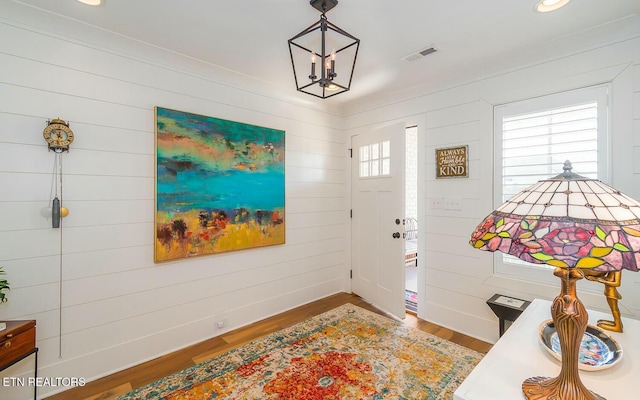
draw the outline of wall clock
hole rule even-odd
[[[55,186],[55,194],[52,193],[53,199],[50,198],[51,204],[52,228],[60,228],[60,220],[69,213],[68,209],[61,206],[62,192],[62,152],[69,152],[69,147],[74,139],[74,135],[67,122],[60,119],[47,120],[47,125],[43,131],[43,136],[47,143],[49,151],[53,150],[55,154],[52,179],[52,192]]]
[[[69,127],[69,124],[62,120],[58,119],[54,119],[49,121],[43,132],[43,135],[48,144],[48,149],[58,153],[65,151],[69,152],[69,145],[74,141],[74,135],[72,131]]]

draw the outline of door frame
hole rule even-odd
[[[431,156],[427,156],[426,114],[416,114],[400,118],[381,121],[360,126],[346,131],[347,138],[345,142],[347,167],[345,171],[347,196],[346,197],[346,230],[345,234],[347,246],[345,265],[345,292],[352,293],[351,271],[352,267],[352,247],[351,234],[352,230],[350,212],[352,205],[352,183],[351,179],[353,164],[350,155],[352,151],[351,144],[354,136],[365,133],[370,130],[386,125],[399,122],[404,122],[406,127],[417,126],[418,157],[417,164],[417,193],[418,199],[417,203],[418,223],[418,295],[417,316],[422,319],[426,319],[426,295],[425,291],[426,281],[425,233],[426,199],[426,166],[430,164],[435,172],[435,150],[431,152]],[[435,149],[434,145],[429,148]]]

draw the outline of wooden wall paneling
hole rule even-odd
[[[287,229],[295,229],[303,227],[312,226],[337,225],[344,225],[344,211],[340,210],[341,211],[329,211],[309,213],[299,214],[292,213],[288,220],[290,224]]]
[[[493,273],[492,265],[481,262],[480,257],[467,254],[453,254],[442,251],[432,249],[425,253],[425,258],[428,262],[425,269],[446,270],[456,274],[465,275],[475,278],[481,281]],[[490,257],[488,254],[484,257]]]
[[[153,199],[111,200],[95,200],[89,201],[65,199],[64,204],[73,214],[73,218],[69,217],[65,218],[64,223],[66,227],[72,227],[95,226],[134,223],[153,223],[154,219],[154,204]]]
[[[8,143],[4,143],[0,150],[0,171],[4,172],[37,173],[51,173],[53,165],[53,161],[52,153],[50,153],[51,157],[46,157],[46,152],[43,152],[38,158],[37,156],[42,147],[38,146]],[[40,136],[42,136],[42,131],[40,131]]]
[[[485,188],[485,183],[477,179],[463,178],[441,179],[435,179],[435,164],[430,165],[426,165],[427,171],[426,170],[427,181],[425,182],[426,188],[426,193],[429,199],[437,197],[456,196],[468,198],[472,198],[473,193],[482,193],[486,195],[483,191]],[[466,215],[473,210],[463,206],[463,210],[447,210],[443,208],[431,208],[429,202],[426,207],[427,213],[432,214],[452,213]],[[433,149],[427,149],[428,153]],[[487,213],[493,210],[488,210]],[[435,147],[433,151],[435,154]]]
[[[633,93],[633,114],[635,120],[640,119],[640,91],[637,91]]]
[[[477,218],[465,216],[461,213],[455,217],[455,223],[452,223],[452,217],[444,215],[430,215],[425,217],[423,221],[425,225],[429,226],[431,232],[437,232],[440,234],[447,236],[460,236],[469,239],[478,222]]]
[[[455,126],[467,123],[471,123],[479,120],[479,101],[471,101],[471,102],[456,104],[452,104],[446,107],[430,110],[425,114],[426,128],[428,132],[438,132],[437,129],[454,125]],[[437,139],[437,134],[433,139]]]
[[[213,94],[221,105],[228,104],[243,104],[245,109],[256,110],[275,115],[290,113],[289,117],[296,116],[301,121],[312,121],[323,126],[339,121],[339,117],[330,113],[323,115],[323,111],[306,103],[301,106],[280,100],[288,96],[281,96],[263,83],[225,69],[183,58],[178,55],[102,31],[92,30],[73,20],[66,20],[64,25],[53,24],[47,13],[32,12],[30,16],[22,10],[14,9],[12,13],[23,13],[17,18],[25,20],[41,19],[36,28],[19,23],[9,22],[0,27],[10,36],[23,36],[30,45],[25,47],[7,44],[5,48],[7,54],[15,54],[28,59],[51,64],[50,49],[55,48],[65,54],[65,58],[56,60],[56,64],[66,68],[76,69],[99,76],[104,76],[149,87],[157,86],[155,82],[160,81],[164,83],[163,87],[170,92],[181,93],[186,84],[194,86],[187,89],[193,98],[207,98]],[[74,32],[66,36],[50,33],[54,31],[67,31]],[[182,82],[177,82],[174,78],[177,73],[182,76]],[[148,73],[150,68],[154,68],[153,74]],[[90,40],[96,40],[98,44],[92,44]],[[74,39],[82,36],[82,41]],[[126,65],[122,68],[117,67],[122,64]]]
[[[328,156],[316,154],[291,151],[287,153],[286,164],[287,168],[297,167],[310,168],[315,168],[344,171],[344,164],[347,156],[338,155]]]
[[[64,155],[63,164],[63,173],[99,176],[105,175],[112,176],[147,177],[153,178],[155,175],[154,163],[156,157],[152,154],[138,154],[127,152],[125,148],[119,152],[107,152],[99,150],[86,150],[73,148],[73,154]],[[121,145],[126,148],[126,139]]]
[[[344,223],[332,224],[328,224],[320,226],[306,227],[291,229],[290,234],[287,239],[287,242],[292,245],[297,244],[306,243],[339,238],[345,238],[343,233],[345,229]],[[344,215],[344,210],[340,212]]]
[[[344,210],[345,197],[330,197],[325,197],[312,198],[294,197],[289,197],[286,199],[287,203],[287,208],[293,210],[297,213],[306,213],[318,211],[335,211]]]
[[[49,206],[47,198],[39,201],[21,202],[17,200],[0,202],[0,214],[3,214],[2,224],[0,231],[15,231],[22,230],[45,229],[51,228],[51,218],[49,214],[45,209]],[[49,189],[42,185],[41,191],[49,193]],[[47,217],[43,216],[43,212]]]
[[[108,154],[115,154],[120,153],[136,155],[146,155],[155,156],[155,138],[153,122],[141,129],[137,130],[114,126],[111,122],[104,122],[108,125],[98,125],[88,122],[71,122],[71,127],[76,133],[76,139],[73,145],[73,151],[78,150],[83,150],[101,152]],[[145,109],[145,114],[154,112],[152,110],[146,111]],[[145,115],[145,121],[149,117]]]
[[[46,120],[52,118],[60,118],[73,124],[74,121],[89,122],[100,125],[112,126],[136,130],[148,130],[153,128],[153,118],[152,107],[144,108],[106,102],[94,99],[88,99],[70,95],[51,92],[34,88],[28,88],[0,83],[0,89],[4,94],[0,100],[0,108],[4,113],[21,114],[32,116],[40,116],[43,120],[42,129],[46,126]],[[36,136],[42,136],[42,130],[27,133]]]
[[[468,244],[469,238],[467,235],[463,236],[457,235],[453,236],[445,235],[441,235],[437,232],[433,232],[428,230],[425,235],[425,239],[429,244],[427,250],[437,249],[438,251],[455,254],[460,254],[472,257],[474,249]]]
[[[343,289],[345,280],[344,265],[345,206],[344,201],[345,145],[339,127],[342,120],[336,115],[292,104],[216,80],[215,68],[171,56],[172,64],[161,58],[155,49],[133,47],[108,49],[85,38],[95,35],[105,44],[121,44],[123,40],[79,26],[63,28],[83,34],[84,42],[27,25],[44,16],[29,10],[17,16],[21,23],[8,23],[0,17],[0,34],[18,39],[0,44],[0,58],[5,78],[1,84],[0,120],[22,135],[0,134],[0,142],[10,143],[0,165],[0,182],[16,190],[0,195],[0,210],[33,213],[48,204],[53,154],[48,153],[41,135],[47,119],[58,117],[70,121],[76,137],[70,153],[64,155],[64,200],[72,212],[63,222],[63,359],[58,359],[57,310],[58,287],[59,235],[41,215],[15,220],[0,235],[13,249],[0,257],[15,261],[12,268],[24,268],[32,260],[47,259],[48,279],[24,283],[11,298],[22,304],[1,310],[15,317],[29,314],[39,318],[42,375],[54,376],[85,376],[93,378],[220,333],[212,329],[215,313],[229,313],[231,326],[250,322],[247,316],[260,317]],[[157,105],[287,131],[287,194],[300,201],[287,201],[288,235],[299,235],[285,245],[153,265],[154,138],[153,107]],[[65,53],[65,58],[52,59],[50,49]],[[28,249],[24,243],[47,243]],[[15,6],[3,4],[3,9],[15,10]]]
[[[89,251],[82,251],[64,255],[64,268],[65,278],[69,280],[78,279],[94,276],[98,276],[138,269],[154,267],[152,255],[153,253],[153,246],[150,244],[146,245],[125,247],[116,249],[109,249]]]
[[[495,343],[499,336],[497,318],[486,304],[484,298],[481,302],[475,295],[461,292],[448,290],[446,287],[429,285],[426,294],[426,299],[427,305],[426,310],[427,320],[430,321],[434,320],[441,321],[441,326],[452,328],[456,326],[456,331],[471,336],[489,343]],[[460,332],[461,328],[469,330],[469,332]],[[443,297],[447,299],[447,302],[442,302]],[[466,324],[460,324],[460,321],[466,321]]]
[[[465,143],[470,140],[477,140],[478,125],[478,121],[469,121],[456,124],[427,129],[427,137],[430,138],[429,144],[437,147],[452,146],[458,143]]]
[[[63,244],[63,253],[68,253],[126,247],[147,245],[153,242],[153,223],[128,223],[126,224],[97,226],[87,227],[70,227],[65,229]]]
[[[64,189],[65,197],[70,200],[81,200],[85,201],[100,200],[146,200],[153,199],[154,195],[154,178],[150,177],[122,176],[103,176],[73,175],[69,174],[64,176]]]
[[[342,197],[344,192],[344,184],[338,183],[322,183],[300,182],[287,182],[286,187],[286,192],[287,196],[304,197]]]
[[[0,172],[0,177],[4,190],[0,191],[0,202],[8,202],[31,201],[42,202],[42,206],[46,205],[49,198],[51,183],[51,176],[43,174],[27,174],[29,173],[20,174],[5,172]]]
[[[46,150],[47,146],[42,136],[42,131],[46,125],[46,119],[27,115],[6,113],[3,109],[0,113],[0,124],[4,127],[0,132],[0,143],[9,143],[27,145],[37,146]],[[29,110],[22,110],[28,113]]]
[[[19,231],[0,231],[0,242],[3,246],[2,258],[7,260],[31,258],[51,255],[59,253],[59,245],[58,241],[59,235],[57,235],[51,230],[23,230]]]
[[[346,177],[345,171],[341,170],[331,170],[316,168],[296,167],[298,168],[291,168],[286,171],[286,176],[287,182],[295,182],[328,183],[345,183]]]
[[[345,144],[346,139],[342,129],[342,120],[337,120],[333,117],[331,117],[323,124],[313,123],[301,121],[298,119],[287,119],[287,127],[288,131],[291,131],[296,138],[305,138],[311,140],[315,143],[319,142],[323,143],[326,142],[330,144]],[[335,149],[340,151],[340,148]]]
[[[161,290],[154,290],[158,295],[133,294],[65,309],[68,320],[80,321],[82,318],[75,318],[72,314],[76,313],[85,319],[94,317],[98,320],[87,322],[87,327],[69,327],[65,334],[66,341],[74,344],[67,349],[67,357],[78,357],[100,349],[115,346],[124,341],[134,340],[138,337],[153,336],[156,332],[175,329],[179,326],[190,323],[202,317],[203,313],[212,317],[215,310],[211,309],[211,299],[187,299],[187,292],[201,292],[193,285],[208,287],[214,302],[216,297],[228,303],[220,307],[232,318],[234,308],[242,306],[236,301],[230,300],[228,296],[222,296],[227,286],[224,281],[213,286],[208,282],[198,281],[188,285],[177,285]],[[286,293],[286,288],[303,287],[335,278],[335,271],[340,265],[328,267],[311,263],[307,265],[298,265],[298,275],[289,276],[291,265],[282,265],[262,271],[248,271],[239,278],[245,280],[245,288],[236,290],[240,296],[245,294],[254,302],[267,299],[275,293]],[[131,322],[135,322],[137,332],[124,332]],[[172,291],[175,297],[166,301],[168,289]],[[291,284],[290,280],[301,281],[296,284]],[[229,277],[228,282],[234,282],[233,277]],[[115,301],[121,305],[107,304]],[[176,304],[175,299],[180,299],[180,303]],[[168,326],[166,321],[172,321]],[[102,303],[105,307],[98,307]]]
[[[189,274],[176,276],[170,268],[156,268],[128,271],[120,273],[74,280],[66,283],[65,288],[65,298],[69,306],[95,307],[102,304],[105,310],[90,310],[87,314],[95,315],[87,320],[78,318],[75,322],[84,325],[94,318],[105,318],[110,312],[123,317],[130,313],[139,312],[135,308],[123,309],[130,300],[132,304],[141,304],[136,298],[154,298],[147,306],[156,309],[164,307],[175,301],[173,296],[164,296],[167,290],[173,289],[175,296],[186,302],[196,300],[212,289],[223,292],[232,291],[236,288],[249,284],[256,279],[270,279],[278,275],[268,271],[264,276],[259,271],[281,264],[265,264],[261,268],[253,264],[243,264],[238,268],[232,269],[224,274],[210,270],[203,269],[197,270],[189,269]],[[112,306],[109,302],[124,296],[128,299],[122,299],[122,306]],[[306,248],[319,245],[316,241],[298,246],[290,246]],[[326,239],[328,249],[339,239]],[[327,253],[327,249],[323,249],[314,254],[320,256]],[[307,258],[313,252],[302,252]],[[292,273],[285,268],[285,273]],[[105,303],[96,303],[103,300]],[[267,261],[272,262],[272,258]],[[282,263],[287,261],[277,261]],[[242,281],[242,285],[237,284]]]
[[[6,313],[7,318],[18,319],[25,315],[30,315],[45,311],[49,311],[57,308],[59,295],[58,284],[54,282],[42,284],[35,286],[24,286],[16,289],[15,291],[11,290],[9,300],[12,304],[3,304],[3,321]]]
[[[628,58],[629,54],[628,43],[618,43],[610,47],[619,49],[613,56],[607,57],[602,54],[595,56],[599,51],[597,50],[538,64],[528,68],[512,71],[492,78],[482,82],[482,98],[489,103],[497,105],[521,100],[580,88],[611,81],[629,66]],[[600,51],[609,53],[604,46]],[[545,75],[545,79],[539,78]]]
[[[2,262],[5,272],[11,276],[11,293],[15,293],[13,291],[23,287],[35,286],[57,282],[58,276],[57,266],[58,258],[55,254],[50,256],[44,256],[10,260]],[[11,306],[8,302],[3,304],[5,306]]]
[[[636,61],[632,67],[633,69],[633,91],[636,92],[640,92],[640,63]]]
[[[428,282],[438,282],[438,287],[445,288],[452,292],[474,297],[485,300],[489,299],[495,292],[493,288],[482,285],[483,277],[479,279],[465,273],[461,274],[453,271],[447,267],[449,263],[447,262],[440,268],[430,268],[426,269],[426,280],[429,291],[432,285]],[[465,311],[478,316],[493,314],[486,304],[482,304],[482,302],[474,301],[473,305],[469,304]],[[474,268],[470,264],[467,268]]]
[[[293,151],[316,154],[320,154],[332,156],[336,154],[340,154],[344,152],[345,146],[345,142],[335,142],[330,140],[330,138],[317,138],[302,136],[295,134],[291,134],[286,136],[287,151]]]

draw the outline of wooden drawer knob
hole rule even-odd
[[[9,341],[4,344],[4,348],[7,349],[11,347],[11,342]]]

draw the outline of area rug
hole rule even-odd
[[[429,334],[403,325],[396,321],[350,304],[346,304],[298,324],[242,346],[207,361],[119,397],[120,400],[141,399],[263,399],[276,400],[396,399],[417,400],[452,399],[454,391],[480,360],[482,354]]]

